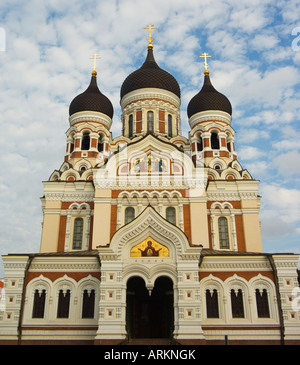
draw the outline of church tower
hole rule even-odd
[[[226,335],[230,344],[300,344],[299,309],[295,297],[298,292],[297,269],[299,255],[263,253],[259,215],[261,198],[258,194],[258,181],[239,163],[235,143],[231,104],[228,98],[214,88],[207,62],[208,55],[204,52],[204,80],[200,91],[190,100],[187,109],[190,130],[188,139],[180,134],[180,87],[175,78],[155,62],[151,31],[156,27],[149,23],[149,39],[144,63],[124,80],[120,89],[122,134],[114,139],[110,131],[114,111],[111,101],[101,91],[101,78],[97,80],[96,61],[99,56],[94,54],[94,66],[88,88],[71,101],[69,109],[69,125],[66,135],[66,152],[61,166],[44,183],[44,194],[42,198],[43,222],[40,253],[3,255],[5,273],[5,310],[0,312],[0,343],[7,344],[76,344],[117,345],[142,340],[149,344],[149,337],[156,344],[222,344]]]
[[[144,64],[125,79],[121,88],[121,101],[123,129],[123,135],[131,139],[138,136],[144,136],[149,133],[166,137],[170,139],[179,135],[180,107],[180,88],[175,78],[170,74],[158,66],[154,58],[152,42],[148,44],[148,53]]]

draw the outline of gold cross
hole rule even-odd
[[[93,65],[93,71],[96,71],[96,59],[100,59],[101,57],[97,54],[95,54],[91,57],[89,58],[94,60]]]
[[[200,57],[200,58],[204,58],[204,63],[205,71],[208,71],[208,67],[207,60],[208,57],[212,57],[207,54],[209,53],[203,53]]]
[[[148,48],[153,48],[153,44],[152,43],[153,39],[151,34],[151,30],[153,29],[157,29],[158,28],[153,26],[155,25],[149,24],[145,27],[143,28],[145,29],[149,29],[149,36],[148,43],[149,41]]]

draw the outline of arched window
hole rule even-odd
[[[131,115],[133,114],[129,115],[128,128],[128,137],[131,138],[133,137],[133,115]]]
[[[70,297],[70,291],[69,289],[65,291],[61,289],[62,290],[59,290],[58,304],[57,311],[57,318],[68,318],[69,316]]]
[[[173,224],[176,225],[176,211],[174,207],[167,207],[166,212],[166,217],[167,221],[168,221]]]
[[[82,139],[81,148],[83,150],[89,150],[90,146],[90,137],[89,132],[84,132],[83,135]]]
[[[219,149],[219,141],[218,134],[216,132],[212,132],[214,133],[211,133],[211,148],[214,149]]]
[[[227,219],[224,217],[220,217],[218,220],[219,236],[220,249],[229,249],[229,241],[228,230],[228,226]]]
[[[126,207],[125,212],[125,224],[127,224],[131,222],[135,217],[135,211],[133,207]]]
[[[84,290],[83,295],[82,317],[83,318],[94,318],[94,314],[95,296],[95,290],[93,289],[91,290]]]
[[[256,298],[257,310],[258,318],[270,318],[269,304],[268,299],[268,294],[266,289],[264,289],[261,291],[258,289],[257,288],[255,292]]]
[[[75,250],[80,250],[82,247],[83,229],[83,218],[76,218],[74,221],[73,240],[73,244],[72,248]]]
[[[154,115],[153,111],[148,111],[147,114],[147,132],[153,132],[154,130]]]
[[[172,137],[172,115],[168,114],[168,137]]]
[[[97,148],[99,152],[103,152],[103,140],[101,134],[99,134],[98,143]]]
[[[44,318],[45,301],[46,297],[46,291],[45,289],[41,290],[36,289],[34,293],[34,300],[33,307],[32,318]]]
[[[244,313],[243,298],[243,294],[241,289],[239,289],[236,291],[233,289],[231,289],[230,293],[231,297],[231,301],[232,315],[233,318],[244,318]]]
[[[211,292],[208,288],[206,291],[206,306],[207,318],[219,318],[218,295],[218,293],[216,289],[213,289]]]

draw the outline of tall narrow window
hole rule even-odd
[[[230,293],[231,295],[231,299],[232,317],[235,318],[244,318],[244,313],[243,298],[243,294],[241,289],[238,289],[236,292],[233,288]]]
[[[94,314],[95,296],[95,291],[94,289],[90,291],[84,289],[83,296],[82,317],[83,318],[94,318]]]
[[[127,224],[132,221],[135,217],[135,211],[133,207],[126,207],[125,212],[125,224]]]
[[[37,288],[34,293],[34,300],[33,307],[32,318],[44,318],[45,301],[46,297],[46,290],[39,291]]]
[[[72,153],[74,149],[74,142],[75,144],[74,139],[74,134],[71,135],[70,148],[70,153]]]
[[[97,148],[99,152],[103,152],[103,144],[104,146],[101,134],[99,134],[98,143]]]
[[[61,290],[59,292],[58,303],[57,314],[57,318],[68,318],[69,316],[70,297],[70,290],[65,290],[67,291]]]
[[[166,212],[166,217],[167,221],[168,221],[173,224],[176,225],[176,211],[174,207],[167,207]]]
[[[227,219],[224,217],[221,217],[218,219],[219,235],[220,249],[229,249],[229,241],[228,230],[228,226]]]
[[[197,152],[199,152],[203,150],[203,146],[202,137],[199,137],[199,141],[197,143]]]
[[[168,114],[168,137],[172,137],[172,115]]]
[[[73,246],[71,247],[75,250],[80,250],[82,247],[83,229],[83,218],[76,218],[74,221],[73,241]]]
[[[218,134],[215,132],[214,131],[211,135],[211,148],[214,149],[219,149],[219,141]]]
[[[218,297],[218,293],[216,289],[215,289],[211,292],[208,288],[206,291],[206,304],[207,314],[207,318],[219,318]]]
[[[264,288],[261,292],[258,288],[255,292],[256,296],[256,300],[258,317],[261,318],[270,318],[270,314],[269,307],[267,290],[265,289]]]
[[[131,138],[133,137],[133,115],[131,115],[133,114],[129,115],[128,128],[128,137]]]
[[[89,150],[90,146],[90,137],[89,132],[84,132],[83,134],[81,148],[83,150]]]
[[[153,111],[148,111],[147,114],[147,132],[153,132],[154,130],[154,115]]]

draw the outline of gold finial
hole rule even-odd
[[[97,54],[93,54],[93,56],[89,58],[94,60],[93,65],[93,70],[92,74],[93,76],[97,75],[96,68],[96,59],[100,59],[101,57]]]
[[[151,30],[153,29],[157,29],[158,28],[153,26],[155,25],[151,24],[149,24],[145,27],[143,28],[145,29],[149,29],[149,36],[148,43],[149,41],[148,48],[148,49],[152,49],[153,48],[153,44],[152,43],[153,39],[151,34]]]
[[[204,58],[204,67],[205,69],[204,74],[207,75],[209,74],[207,60],[208,57],[212,57],[207,54],[209,53],[203,53],[200,57],[200,58]]]

